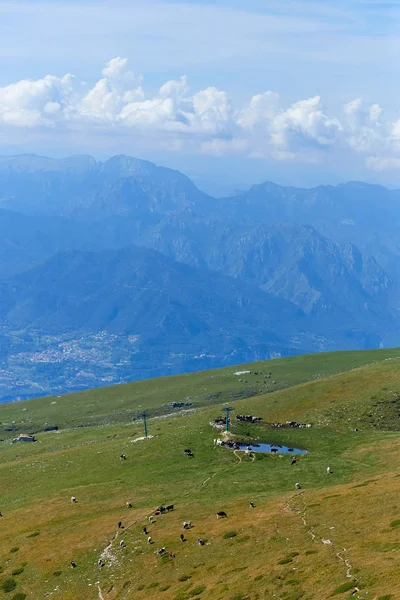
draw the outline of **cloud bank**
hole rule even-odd
[[[385,120],[382,108],[377,104],[367,105],[360,99],[356,99],[341,107],[336,115],[329,115],[319,95],[299,100],[288,106],[284,106],[278,93],[267,91],[254,95],[244,106],[235,106],[226,92],[213,87],[197,91],[191,89],[186,76],[166,82],[154,93],[145,92],[142,76],[131,71],[126,58],[116,57],[106,63],[102,71],[102,76],[92,87],[70,73],[60,77],[49,75],[37,80],[22,80],[0,88],[0,133],[4,139],[17,130],[27,138],[35,133],[60,138],[66,134],[108,137],[122,136],[174,151],[185,151],[216,155],[236,154],[248,157],[264,157],[282,161],[323,162],[333,149],[347,149],[364,156],[366,167],[376,170],[398,169],[400,165],[400,119],[396,121]]]

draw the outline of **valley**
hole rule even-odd
[[[202,192],[182,173],[121,154],[102,163],[84,155],[56,160],[32,155],[0,158],[0,402],[92,388],[110,384],[227,366],[245,362],[316,352],[394,347],[400,343],[398,305],[399,290],[397,224],[400,217],[397,191],[355,182],[309,189],[283,187],[267,182],[227,198],[213,198]],[[379,209],[385,201],[385,214]]]

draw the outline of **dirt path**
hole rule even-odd
[[[242,461],[242,457],[236,453],[241,452],[238,450],[234,450],[234,452],[233,452],[236,457],[237,459],[238,457],[238,463],[236,464],[240,464]]]
[[[99,595],[99,600],[104,600],[104,597],[102,593],[101,586],[100,588],[100,583],[97,583]]]
[[[112,547],[114,541],[118,538],[120,534],[120,530],[117,530],[115,534],[101,553],[100,558],[104,561],[108,558],[110,558],[108,554]],[[97,582],[98,592],[98,599],[101,600],[105,600],[100,584],[100,581]],[[125,526],[124,531],[126,531],[130,529],[136,525],[140,520],[141,519],[136,519],[136,520],[126,527]]]
[[[202,485],[204,486],[207,482],[217,475],[218,472],[215,473],[211,476],[206,479],[203,483]]]
[[[335,542],[330,539],[321,538],[317,535],[313,526],[306,520],[308,519],[304,491],[303,491],[286,501],[285,505],[288,510],[298,515],[307,531],[313,543],[322,543],[331,546],[334,551],[336,546]],[[349,549],[343,548],[343,549],[335,552],[335,556],[339,561],[343,563],[346,568],[345,577],[354,581],[354,589],[353,594],[361,592],[357,586],[357,578],[353,573],[353,567],[346,555]],[[294,504],[297,500],[302,501],[302,506]],[[361,598],[363,596],[357,596],[357,598]]]

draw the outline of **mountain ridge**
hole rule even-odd
[[[44,370],[57,390],[76,388],[78,373],[82,373],[82,385],[92,385],[100,376],[88,349],[94,345],[106,375],[115,381],[180,371],[186,371],[200,367],[209,368],[235,359],[235,343],[242,360],[306,351],[387,346],[399,344],[400,245],[396,231],[400,216],[399,192],[358,182],[311,188],[287,188],[267,181],[233,197],[216,199],[202,192],[183,173],[121,154],[103,162],[86,155],[56,159],[26,155],[18,157],[0,157],[0,333],[3,338],[0,362],[9,372],[0,376],[0,397],[8,397],[10,386],[22,380],[18,389],[23,398],[44,381]],[[147,281],[157,282],[150,295],[123,290],[120,282],[138,279],[141,272]],[[121,367],[126,352],[138,362]],[[127,339],[141,332],[133,347]],[[61,376],[63,366],[68,374]]]

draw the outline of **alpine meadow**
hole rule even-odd
[[[398,526],[400,394],[399,349],[307,355],[134,383],[96,390],[2,405],[1,518],[0,564],[2,569],[0,590],[1,598],[111,599],[156,598],[252,599],[396,598],[400,595]],[[217,444],[216,440],[239,440],[249,446],[263,440],[273,444],[277,451],[265,454]],[[228,433],[218,424],[226,406],[232,408]],[[29,430],[37,441],[9,444],[12,439]],[[235,419],[241,415],[255,415],[263,420],[252,423]],[[148,411],[146,439],[138,412]],[[274,391],[264,392],[260,383],[273,380]],[[290,446],[294,452],[282,453],[281,446]],[[295,454],[296,448],[308,450],[306,454]],[[221,511],[227,518],[215,517]]]

